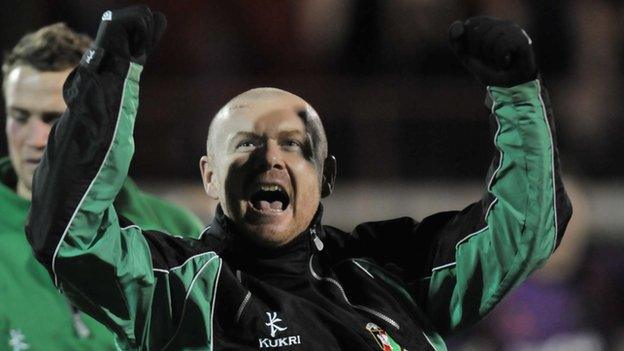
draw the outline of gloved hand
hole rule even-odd
[[[102,49],[106,52],[112,53],[120,57],[143,65],[147,57],[153,50],[160,39],[166,28],[167,22],[165,16],[159,12],[152,12],[149,7],[142,5],[138,5],[110,11],[106,11],[103,15],[94,44],[97,49]]]
[[[466,22],[456,21],[449,27],[449,38],[452,49],[461,61],[477,78],[482,84],[487,85],[509,87],[537,79],[537,68],[531,40],[523,29],[519,27],[516,23],[483,16],[469,18]]]

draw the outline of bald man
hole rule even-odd
[[[258,245],[274,247],[286,244],[308,227],[318,207],[321,195],[330,195],[335,175],[335,159],[327,156],[327,143],[325,133],[317,113],[305,100],[293,94],[274,88],[258,88],[246,92],[234,98],[219,111],[211,124],[207,145],[207,155],[201,158],[200,167],[207,194],[219,202],[224,214],[236,227],[236,231]],[[325,175],[325,190],[321,191]]]
[[[138,104],[139,77],[145,60],[164,31],[165,17],[142,6],[104,13],[96,43],[65,84],[68,108],[52,132],[44,158],[36,172],[33,187],[33,204],[27,232],[37,256],[57,284],[77,305],[114,331],[121,349],[170,350],[445,350],[442,338],[479,320],[513,287],[547,259],[559,241],[572,212],[560,179],[551,118],[537,74],[529,37],[513,23],[486,18],[474,18],[451,26],[451,40],[454,50],[470,70],[486,85],[495,128],[493,139],[496,150],[483,199],[462,210],[436,214],[419,222],[408,217],[360,224],[350,234],[322,224],[321,198],[332,193],[336,167],[334,157],[328,156],[326,139],[318,114],[303,98],[275,88],[253,89],[234,98],[221,109],[210,126],[206,155],[199,161],[206,194],[220,202],[214,221],[198,240],[177,238],[143,228],[119,217],[111,203],[126,177],[133,151],[132,132]]]

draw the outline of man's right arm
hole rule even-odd
[[[52,129],[46,151],[33,179],[32,204],[26,229],[26,233],[38,259],[49,271],[56,285],[73,299],[85,296],[84,289],[93,290],[90,297],[97,305],[108,306],[111,316],[98,316],[99,320],[115,318],[120,319],[122,315],[137,315],[140,311],[129,311],[122,298],[123,294],[111,291],[125,285],[110,280],[108,271],[114,270],[122,262],[111,262],[119,259],[112,253],[123,245],[132,246],[132,275],[120,279],[137,279],[143,282],[144,289],[150,289],[153,285],[151,270],[151,259],[147,245],[137,234],[134,238],[127,233],[132,227],[122,229],[112,204],[125,179],[133,151],[132,130],[138,104],[138,83],[142,66],[109,56],[98,66],[85,62],[72,72],[64,87],[64,96],[69,107]],[[85,56],[86,60],[102,59],[90,51]],[[149,291],[133,291],[132,296],[150,295]],[[107,250],[113,255],[106,257],[101,254]]]
[[[88,50],[80,66],[72,72],[63,89],[68,108],[52,129],[45,154],[34,176],[32,205],[26,229],[26,233],[38,259],[49,271],[56,285],[80,308],[107,326],[119,336],[119,342],[127,348],[151,347],[160,350],[173,341],[182,320],[187,298],[202,294],[198,299],[208,304],[201,312],[207,326],[210,321],[212,295],[210,289],[191,291],[198,271],[202,273],[201,280],[214,285],[220,269],[220,260],[215,253],[204,250],[198,242],[144,231],[136,225],[120,220],[112,204],[126,178],[134,148],[132,133],[138,106],[139,77],[142,69],[138,56],[145,56],[147,49],[126,57],[106,46]],[[144,36],[141,40],[154,43],[155,16],[146,7],[113,11],[112,16],[104,15],[98,38],[104,26],[114,27],[116,18],[128,22],[122,24]],[[132,49],[129,38],[136,39],[136,32],[125,37],[127,47]],[[117,45],[124,40],[117,37]]]

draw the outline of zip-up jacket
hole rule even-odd
[[[493,127],[492,140],[496,149],[482,199],[460,211],[439,213],[419,221],[405,217],[358,225],[350,234],[322,224],[321,206],[307,230],[285,246],[272,249],[258,248],[237,234],[221,210],[199,240],[178,238],[144,228],[117,215],[112,203],[126,176],[134,149],[132,135],[138,103],[139,79],[143,66],[109,56],[93,65],[83,64],[70,75],[64,90],[68,108],[51,133],[46,153],[35,174],[32,207],[26,232],[39,261],[48,269],[54,281],[78,306],[114,331],[121,349],[162,350],[445,350],[442,337],[480,320],[510,290],[546,261],[557,245],[572,212],[560,178],[553,123],[544,90],[538,80],[508,88],[492,87],[486,88]]]

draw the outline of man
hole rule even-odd
[[[79,64],[82,55],[92,42],[88,37],[73,32],[61,22],[45,27],[34,33],[24,36],[14,48],[5,57],[3,67],[3,91],[7,109],[6,126],[9,153],[9,157],[0,159],[0,236],[2,240],[0,247],[0,337],[0,350],[111,350],[115,348],[112,334],[103,326],[71,306],[65,296],[60,294],[50,281],[45,270],[34,258],[24,232],[27,213],[30,206],[33,173],[44,152],[52,124],[58,119],[66,108],[62,95],[62,86],[70,71]],[[174,206],[141,192],[132,181],[126,180],[115,202],[116,209],[124,216],[145,226],[169,232],[179,232],[198,235],[202,225],[196,217]],[[54,211],[54,204],[47,210]]]
[[[336,161],[328,155],[324,131],[316,111],[303,99],[280,89],[260,88],[243,93],[224,105],[211,124],[206,153],[200,163],[206,193],[220,202],[214,222],[199,240],[172,238],[119,217],[111,204],[126,176],[133,150],[132,132],[138,103],[138,83],[143,64],[166,28],[164,16],[143,6],[104,13],[95,44],[67,81],[65,93],[69,108],[51,132],[49,144],[33,183],[33,204],[26,232],[40,262],[47,267],[55,283],[81,308],[113,330],[122,349],[177,350],[248,350],[267,349],[306,350],[444,350],[443,337],[473,323],[492,309],[502,296],[544,262],[556,246],[572,213],[560,179],[549,109],[545,106],[529,39],[516,24],[483,17],[453,24],[450,38],[456,53],[487,87],[495,129],[493,140],[497,150],[483,199],[463,210],[436,214],[418,222],[408,217],[359,225],[350,235],[322,224],[321,197],[332,193]]]

